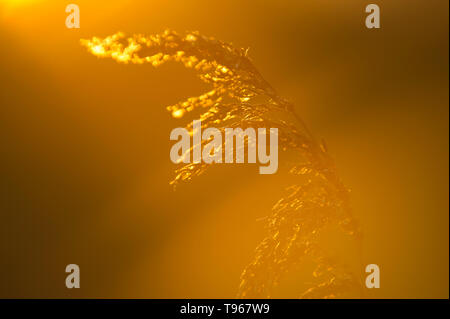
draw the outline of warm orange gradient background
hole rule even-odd
[[[165,1],[98,1],[0,0],[0,104],[1,171],[0,186],[0,297],[211,298],[234,298],[242,269],[252,260],[254,249],[264,235],[263,222],[258,221],[283,194],[283,187],[289,185],[282,175],[266,176],[258,175],[256,166],[220,165],[174,192],[168,184],[175,167],[169,160],[169,132],[190,119],[174,120],[164,107],[203,92],[206,87],[181,65],[168,64],[154,70],[150,65],[120,65],[108,59],[97,59],[79,45],[79,39],[112,34],[116,32],[156,34],[168,27],[179,31],[194,30],[250,49],[249,54],[263,75],[282,95],[295,101],[299,113],[317,137],[325,139],[346,185],[352,189],[352,203],[364,233],[363,264],[357,269],[364,279],[363,265],[376,262],[381,268],[381,289],[366,290],[366,298],[449,298],[448,113],[448,1],[374,1],[381,6],[381,30],[367,30],[364,25],[366,1],[285,0],[269,1]],[[306,265],[282,282],[273,297],[298,298],[311,271]],[[328,250],[355,265],[351,244],[339,235],[330,234]],[[65,5],[76,2],[81,9],[81,30],[70,30],[65,27]],[[75,263],[81,267],[81,290],[65,288],[65,265]]]

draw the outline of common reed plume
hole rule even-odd
[[[194,110],[201,110],[202,129],[213,126],[222,130],[226,127],[274,127],[278,128],[280,150],[294,152],[295,161],[291,164],[290,173],[297,177],[298,182],[287,188],[286,195],[273,206],[271,214],[267,218],[267,235],[257,247],[253,261],[243,270],[237,296],[243,298],[268,298],[281,277],[307,257],[315,261],[317,267],[313,274],[319,282],[299,296],[305,298],[330,298],[343,296],[351,291],[359,291],[360,281],[346,269],[325,256],[318,244],[319,235],[327,225],[340,225],[342,230],[357,240],[361,237],[358,225],[353,217],[349,199],[349,191],[343,184],[338,176],[334,163],[325,146],[314,138],[294,109],[293,104],[277,94],[275,90],[261,75],[251,61],[246,50],[195,32],[178,33],[168,29],[161,34],[147,36],[138,34],[127,38],[120,32],[102,39],[97,37],[80,42],[95,56],[113,59],[118,62],[139,64],[150,63],[156,67],[168,61],[181,62],[185,67],[194,69],[202,81],[211,85],[211,91],[167,107],[173,117],[178,118]],[[201,174],[212,164],[188,163],[176,170],[175,178],[170,183],[174,186]],[[187,127],[192,132],[190,123]]]

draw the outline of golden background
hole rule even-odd
[[[173,119],[164,107],[204,92],[207,86],[180,65],[169,63],[155,69],[148,65],[124,65],[92,56],[79,43],[80,38],[103,37],[117,32],[155,34],[169,27],[177,31],[194,30],[246,48],[261,73],[281,94],[295,102],[297,110],[316,136],[326,141],[345,184],[352,189],[352,203],[364,233],[361,279],[366,264],[377,263],[381,270],[381,289],[365,289],[366,298],[449,298],[448,123],[448,1],[377,1],[381,9],[381,30],[369,30],[364,27],[366,1],[241,1],[98,1],[0,0],[1,150],[0,297],[189,298],[234,298],[242,269],[252,260],[254,249],[264,235],[264,223],[258,221],[282,195],[286,182],[281,175],[258,175],[256,166],[220,165],[175,191],[169,185],[175,166],[169,161],[170,131],[190,121]],[[304,289],[304,278],[312,271],[306,267],[290,274],[275,291],[274,297],[296,298]],[[330,234],[329,251],[354,264],[351,245],[338,235]],[[81,289],[66,289],[64,267],[73,262],[81,267]],[[81,13],[81,29],[66,29],[66,4],[78,3]]]

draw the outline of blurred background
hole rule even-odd
[[[80,46],[80,38],[103,37],[116,32],[158,34],[168,27],[178,31],[195,30],[245,48],[264,77],[285,97],[291,99],[315,136],[325,140],[345,184],[352,189],[352,203],[364,233],[362,264],[376,263],[381,267],[381,289],[366,289],[366,298],[449,298],[449,171],[449,129],[448,0],[419,0],[375,1],[381,7],[381,29],[368,29],[364,26],[366,1],[285,0],[257,1],[158,0],[144,1],[119,0],[101,1],[0,0],[0,133],[0,298],[61,298],[233,298],[237,292],[241,272],[252,259],[256,245],[264,238],[264,218],[289,184],[280,175],[258,175],[256,165],[221,165],[174,191],[169,184],[176,166],[169,159],[171,129],[185,125],[190,119],[173,120],[164,107],[204,92],[208,87],[180,65],[168,63],[154,70],[150,65],[121,65],[109,59],[97,59]],[[273,297],[298,298],[311,269],[300,268],[280,283]],[[74,263],[81,267],[81,290],[65,288],[65,265]],[[70,2],[80,5],[81,29],[67,29],[65,8]],[[345,239],[336,235],[328,249],[352,263],[351,246]]]

